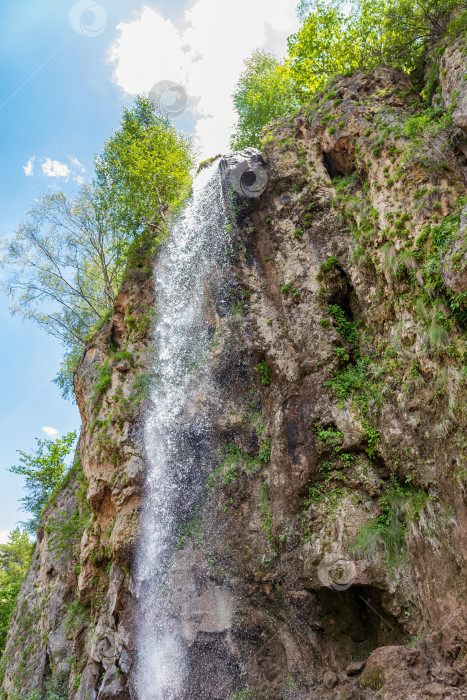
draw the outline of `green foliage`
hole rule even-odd
[[[133,108],[124,110],[120,128],[106,142],[102,154],[96,158],[95,165],[97,180],[104,204],[111,213],[112,221],[121,234],[120,244],[117,249],[120,256],[127,259],[131,249],[141,242],[141,237],[144,231],[152,238],[159,239],[164,236],[165,224],[168,214],[176,212],[189,191],[191,183],[190,173],[194,164],[192,143],[185,135],[178,133],[169,118],[157,113],[153,103],[149,98],[137,97]]]
[[[98,380],[94,388],[94,398],[96,399],[100,397],[106,390],[110,386],[111,382],[111,376],[110,361],[108,360],[98,369]]]
[[[417,279],[419,284],[415,307],[419,320],[425,324],[430,347],[436,352],[443,352],[450,344],[450,333],[456,322],[463,328],[467,323],[466,297],[465,293],[455,294],[445,285],[441,273],[441,266],[445,264],[452,265],[455,270],[459,254],[449,254],[450,247],[459,236],[460,213],[467,203],[467,198],[461,196],[456,202],[455,210],[438,223],[426,226],[422,233],[417,240],[417,247],[413,254],[416,258],[422,262],[422,277]],[[433,192],[425,191],[423,196]]]
[[[449,110],[439,110],[429,107],[421,113],[408,118],[404,124],[403,133],[409,140],[402,153],[401,159],[396,174],[419,163],[426,167],[439,169],[444,164],[449,169],[449,165],[445,163],[445,158],[450,158],[451,165],[456,169],[456,160],[449,156],[453,134],[451,114],[454,103]]]
[[[336,330],[342,338],[350,343],[358,343],[359,337],[358,324],[347,319],[344,309],[337,305],[329,305],[328,312],[334,319],[336,323]]]
[[[9,533],[7,544],[0,545],[0,657],[4,650],[10,621],[21,586],[28,571],[34,545],[26,532],[17,527]]]
[[[266,361],[262,361],[257,364],[255,369],[259,375],[261,383],[265,386],[270,386],[272,379],[272,372],[269,366]]]
[[[65,628],[67,632],[71,630],[76,631],[83,623],[90,621],[90,610],[80,602],[79,599],[76,599],[68,605],[65,621]]]
[[[62,512],[58,513],[56,517],[49,518],[46,525],[46,531],[49,536],[48,548],[54,555],[57,558],[64,554],[70,559],[73,557],[76,546],[80,541],[85,528],[89,521],[91,511],[85,496],[87,483],[84,479],[84,475],[81,472],[81,485],[78,491],[78,497],[79,503],[71,515]]]
[[[317,90],[322,88],[337,74],[349,74],[358,69],[369,71],[380,65],[388,65],[410,73],[415,71],[431,46],[447,29],[452,10],[465,4],[460,0],[353,0],[349,3],[339,0],[301,0],[299,15],[303,22],[298,32],[288,38],[291,75],[297,86],[302,99],[309,97]]]
[[[264,126],[274,119],[294,111],[298,106],[288,67],[282,63],[271,53],[261,50],[256,50],[245,60],[244,69],[240,76],[233,95],[233,101],[238,116],[238,120],[230,144],[232,149],[239,150],[249,147],[261,148],[260,134]]]
[[[258,455],[259,460],[265,463],[269,462],[271,457],[271,442],[269,438],[268,437],[262,445],[261,446]]]
[[[53,381],[58,387],[61,393],[63,398],[74,401],[74,375],[83,353],[83,348],[80,343],[76,343],[66,351],[60,364],[58,372]]]
[[[322,273],[326,273],[339,267],[339,263],[336,257],[330,255],[325,262],[320,264],[320,273],[318,273],[317,277],[320,278],[322,277]]]
[[[197,546],[201,547],[203,542],[202,533],[202,515],[196,514],[189,522],[180,524],[178,528],[177,545],[179,549],[183,549],[185,547],[187,539],[193,538]]]
[[[375,447],[380,440],[380,434],[378,430],[374,427],[369,424],[364,419],[363,425],[368,444],[367,450],[366,450],[369,457],[372,458],[375,456]]]
[[[49,333],[63,342],[66,353],[55,381],[65,397],[70,398],[73,392],[73,374],[87,341],[109,318],[129,260],[137,261],[143,247],[146,258],[165,234],[167,217],[176,213],[189,192],[194,161],[192,144],[189,138],[177,132],[171,120],[157,113],[150,99],[139,97],[132,108],[124,111],[120,128],[107,141],[101,155],[96,158],[96,182],[83,186],[76,197],[70,199],[61,192],[46,194],[31,211],[26,221],[19,226],[14,236],[4,238],[0,252],[0,265],[7,267],[9,274],[2,286],[5,293],[13,299],[12,312],[40,324]]]
[[[334,447],[341,444],[344,436],[342,432],[336,429],[332,428],[322,428],[318,426],[317,431],[317,436],[319,441],[329,446],[333,446]]]
[[[425,491],[414,488],[408,484],[400,484],[395,478],[391,476],[391,485],[386,490],[380,501],[382,514],[372,522],[364,526],[360,531],[357,538],[356,548],[364,552],[368,557],[373,558],[378,551],[383,551],[385,555],[385,562],[391,567],[396,566],[402,562],[406,554],[406,533],[408,524],[417,522],[427,504],[429,498]]]
[[[61,484],[66,468],[65,460],[70,453],[76,438],[76,433],[72,432],[54,441],[37,439],[37,449],[35,455],[28,455],[20,450],[20,465],[12,467],[8,470],[15,474],[21,475],[26,478],[25,488],[27,495],[20,500],[23,504],[23,509],[32,514],[32,518],[24,525],[29,532],[35,533],[43,510],[56,488]]]
[[[221,462],[208,477],[207,484],[209,488],[214,488],[219,485],[228,486],[237,480],[238,476],[239,470],[247,474],[253,474],[261,472],[261,461],[266,461],[257,457],[253,457],[243,454],[237,446],[233,443],[219,448],[219,452],[225,456]]]
[[[49,676],[45,682],[45,686],[41,692],[34,690],[25,697],[15,697],[11,700],[68,700],[68,688],[69,672],[63,672],[58,674]]]
[[[247,689],[243,689],[234,692],[229,696],[228,700],[259,700],[259,697],[256,692]]]
[[[124,261],[117,258],[115,250],[119,245],[120,236],[95,186],[86,184],[75,198],[69,198],[61,192],[46,194],[31,210],[26,221],[20,225],[14,235],[3,240],[0,253],[0,265],[8,268],[9,274],[2,286],[3,291],[14,301],[10,311],[42,326],[46,332],[62,341],[67,354],[56,382],[66,396],[71,393],[73,372],[87,340],[108,317],[108,312],[113,306],[124,271]]]

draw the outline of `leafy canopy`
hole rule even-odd
[[[192,170],[194,166],[194,152],[191,139],[178,131],[169,118],[158,113],[149,98],[137,97],[133,108],[124,111],[120,127],[106,142],[102,154],[96,157],[95,166],[97,180],[103,200],[122,236],[121,254],[127,255],[127,247],[145,231],[156,238],[162,235],[167,215],[176,211],[190,190]]]
[[[351,73],[357,69],[371,70],[380,65],[388,65],[411,73],[420,67],[420,62],[426,55],[427,51],[446,29],[453,10],[466,4],[464,0],[352,0],[348,2],[341,0],[302,0],[298,11],[303,23],[299,31],[288,39],[291,76],[296,83],[302,101],[321,88],[336,75]]]
[[[26,480],[25,487],[27,495],[20,499],[24,510],[31,513],[32,517],[25,525],[28,532],[34,533],[37,529],[43,511],[53,493],[60,485],[67,469],[66,460],[71,451],[76,438],[76,433],[72,432],[54,441],[37,439],[37,449],[35,455],[29,455],[22,451],[18,450],[20,457],[20,465],[11,467],[9,471],[15,474],[24,476]]]
[[[28,570],[33,548],[32,544],[26,532],[18,527],[9,533],[7,544],[0,545],[0,656],[3,652],[6,644],[9,625],[20,589]]]
[[[231,141],[232,148],[241,149],[248,146],[261,147],[260,132],[266,124],[281,116],[292,113],[338,75],[348,75],[359,69],[370,71],[381,65],[390,66],[410,73],[415,83],[422,83],[430,51],[442,35],[455,24],[455,10],[467,7],[467,0],[349,0],[301,0],[298,11],[301,27],[288,40],[288,57],[282,64],[271,54],[261,51],[254,52],[247,60],[233,95],[233,100],[238,119]]]
[[[93,185],[85,185],[73,199],[60,192],[45,195],[30,212],[27,220],[19,226],[13,237],[5,241],[0,251],[0,264],[8,269],[9,275],[1,287],[12,301],[11,312],[40,324],[51,335],[62,341],[66,351],[65,365],[71,357],[71,366],[65,376],[70,377],[68,382],[58,378],[65,394],[72,388],[72,373],[85,343],[99,325],[105,321],[109,311],[113,306],[125,266],[118,256],[119,234],[108,211],[102,205],[101,199]]]
[[[65,397],[71,397],[73,392],[73,374],[87,341],[109,318],[132,251],[148,241],[158,243],[164,234],[166,217],[177,209],[190,189],[193,149],[190,139],[177,132],[171,120],[158,114],[153,103],[145,98],[137,98],[133,108],[125,110],[120,128],[109,138],[101,155],[96,158],[96,181],[81,188],[76,198],[69,198],[60,192],[45,195],[32,210],[13,236],[4,240],[0,248],[0,265],[7,268],[9,275],[1,288],[12,300],[12,312],[39,323],[49,333],[63,342],[66,353],[56,380]]]
[[[256,50],[247,58],[233,95],[233,102],[238,115],[238,121],[231,139],[231,149],[240,150],[247,147],[254,147],[261,148],[260,133],[265,124],[298,108],[299,104],[296,98],[288,67],[277,59],[274,54],[260,50]]]

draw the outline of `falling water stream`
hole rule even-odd
[[[168,599],[164,588],[178,522],[188,511],[197,495],[196,474],[199,480],[205,469],[202,450],[196,448],[209,428],[204,417],[190,405],[190,399],[202,383],[203,366],[202,359],[207,353],[211,339],[205,317],[206,285],[220,275],[226,263],[225,252],[230,236],[218,164],[202,171],[195,180],[192,195],[183,213],[172,226],[168,241],[158,258],[155,274],[156,307],[157,317],[154,338],[156,357],[154,368],[156,377],[145,427],[145,443],[148,466],[145,501],[142,513],[141,539],[137,556],[137,586],[139,610],[137,691],[139,700],[174,700],[182,697],[185,672],[184,645],[171,618]]]

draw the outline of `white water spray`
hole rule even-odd
[[[145,443],[148,465],[145,500],[141,518],[142,532],[137,558],[137,585],[139,606],[137,691],[139,700],[177,700],[182,697],[186,666],[184,646],[170,613],[168,597],[164,591],[165,579],[175,538],[177,523],[195,504],[206,467],[203,461],[202,441],[208,429],[205,418],[190,407],[189,400],[199,387],[203,370],[197,366],[209,348],[210,337],[203,310],[207,282],[212,283],[225,264],[225,250],[230,240],[220,174],[216,165],[201,172],[195,181],[192,196],[183,214],[172,227],[169,239],[157,262],[155,281],[157,316],[154,341],[157,359],[155,363],[156,383],[151,396],[151,405],[145,425]]]

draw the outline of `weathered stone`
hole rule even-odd
[[[467,291],[467,206],[461,213],[459,232],[450,245],[443,259],[441,267],[441,274],[444,282],[449,289],[456,295],[461,293]]]
[[[323,685],[328,689],[333,689],[337,684],[339,680],[337,674],[331,671],[326,671],[323,676]]]
[[[467,82],[464,77],[467,73],[467,61],[465,51],[465,37],[460,35],[456,41],[448,46],[441,56],[439,62],[439,73],[442,90],[442,95],[446,108],[450,108],[453,102],[456,104],[452,112],[452,116],[453,124],[467,133]]]
[[[356,661],[349,664],[346,669],[346,674],[349,676],[355,676],[360,674],[365,667],[366,662],[364,661]]]
[[[392,178],[398,155],[408,143],[397,128],[377,147],[372,119],[393,126],[417,111],[406,74],[380,68],[373,73],[338,78],[333,89],[340,102],[323,97],[321,109],[334,118],[335,131],[329,129],[316,109],[307,108],[270,126],[263,156],[253,150],[220,161],[227,182],[256,167],[265,170],[267,187],[240,212],[236,239],[242,253],[206,284],[210,301],[200,321],[216,331],[216,346],[206,360],[210,369],[210,386],[201,380],[183,415],[188,449],[199,455],[199,484],[220,462],[218,448],[235,444],[240,456],[230,472],[206,489],[203,502],[182,504],[184,528],[171,555],[167,597],[172,622],[187,649],[188,675],[184,700],[225,700],[241,689],[254,689],[258,697],[333,700],[419,700],[437,693],[456,700],[466,697],[467,647],[467,518],[463,461],[466,393],[457,356],[465,341],[461,327],[449,328],[452,353],[431,347],[428,329],[433,309],[414,308],[422,279],[418,259],[408,259],[424,229],[433,223],[433,203],[439,200],[443,216],[455,211],[455,200],[467,189],[460,175],[414,166],[403,179]],[[32,566],[19,598],[8,641],[3,688],[12,696],[25,648],[33,644],[27,673],[20,682],[21,695],[42,687],[49,672],[70,670],[69,700],[136,697],[137,601],[133,577],[145,467],[141,421],[148,399],[137,391],[151,362],[152,340],[150,312],[155,306],[149,263],[131,271],[118,297],[113,317],[88,345],[74,380],[83,423],[79,447],[92,513],[72,558],[52,556],[48,528],[42,526]],[[388,552],[386,540],[367,526],[384,524],[388,491],[395,483],[418,490],[420,513],[402,498],[391,507],[400,519],[401,552]],[[462,233],[445,256],[440,274],[456,295],[466,285],[459,268],[449,267],[447,260],[461,254]],[[75,511],[77,484],[72,481],[50,513]],[[112,380],[101,396],[95,393],[98,371],[107,362]],[[410,224],[400,236],[392,227],[402,211],[410,214]],[[132,354],[132,361],[116,361],[111,350],[117,346]],[[261,384],[258,366],[268,363],[272,381]],[[360,350],[344,336],[349,328],[358,329]],[[362,531],[369,536],[366,552],[354,550]],[[191,429],[200,415],[209,437]],[[348,325],[341,327],[332,312],[338,306]],[[24,622],[31,619],[31,633],[20,643]],[[233,312],[240,299],[245,307],[243,317]],[[355,382],[352,392],[334,380]],[[349,663],[369,653],[368,663]],[[387,566],[390,553],[398,563]]]

